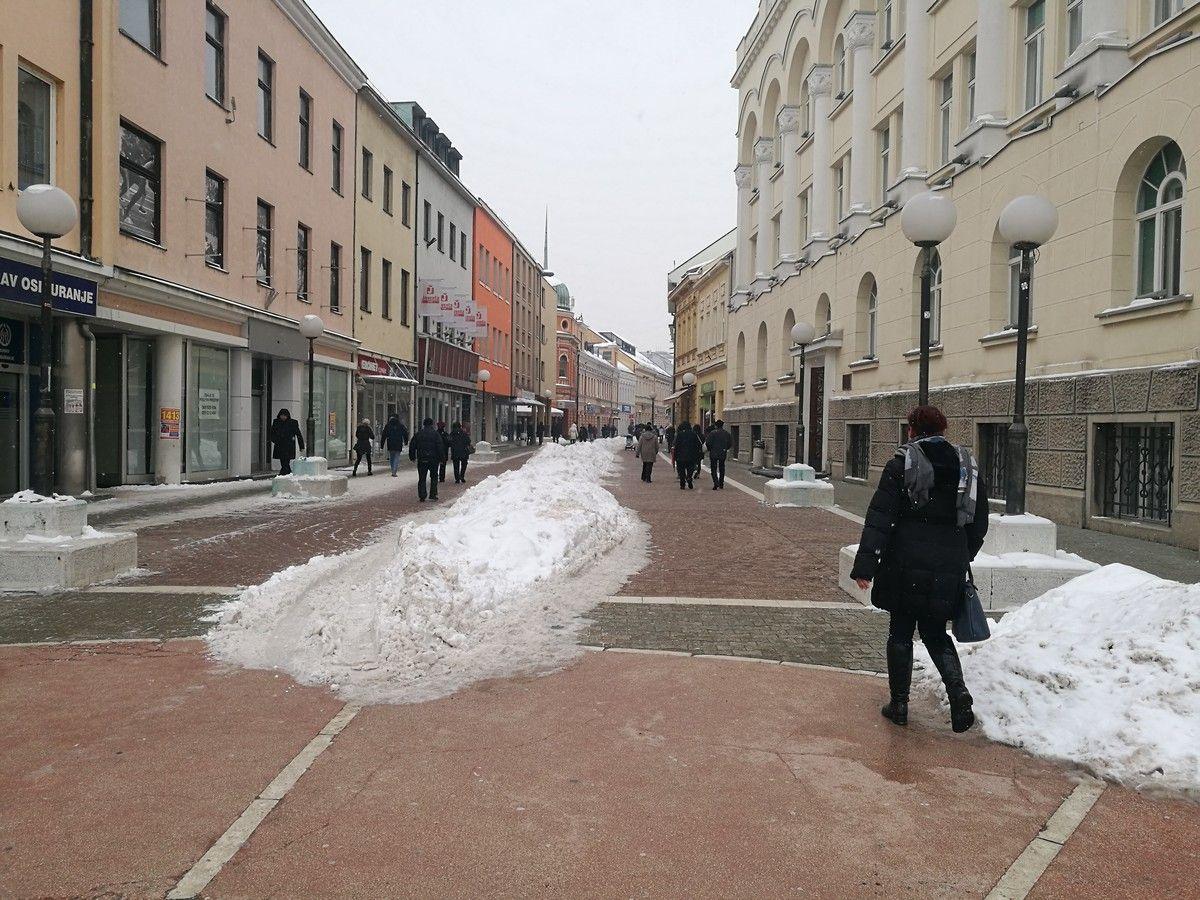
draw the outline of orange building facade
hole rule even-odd
[[[512,327],[513,243],[502,224],[481,203],[476,205],[474,220],[475,253],[474,264],[473,297],[476,307],[487,312],[487,336],[474,340],[480,368],[490,371],[490,378],[486,383],[486,405],[482,418],[487,424],[486,438],[491,442],[511,436],[513,412],[512,405]],[[482,394],[485,384],[480,381],[476,385]]]

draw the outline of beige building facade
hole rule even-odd
[[[805,352],[806,460],[837,478],[870,479],[895,451],[917,382],[920,253],[904,239],[898,213],[913,195],[933,188],[955,201],[958,225],[933,257],[932,398],[950,417],[952,438],[975,448],[995,493],[1003,492],[1005,424],[1012,416],[1015,331],[1014,255],[997,231],[1000,212],[1018,194],[1041,193],[1057,206],[1061,224],[1035,261],[1029,355],[1029,507],[1058,521],[1190,546],[1200,540],[1200,424],[1197,377],[1200,312],[1194,308],[1197,226],[1187,178],[1200,152],[1193,84],[1200,61],[1200,8],[1181,3],[949,0],[931,5],[862,0],[818,4],[764,0],[739,49],[734,85],[739,91],[738,225],[729,324],[729,393],[725,419],[738,428],[740,449],[761,438],[770,457],[789,458],[795,450],[799,368],[789,331],[798,319],[813,323],[818,336]]]

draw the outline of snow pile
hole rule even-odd
[[[48,496],[41,495],[34,491],[28,489],[17,492],[2,502],[5,504],[12,504],[53,503],[74,501],[75,498],[71,496],[55,494]]]
[[[578,616],[612,593],[644,562],[646,527],[599,483],[615,464],[616,446],[610,442],[570,446],[547,444],[523,467],[484,480],[464,493],[443,516],[390,528],[383,539],[369,547],[284,570],[225,605],[208,639],[213,652],[222,659],[256,668],[282,668],[304,683],[328,683],[345,697],[366,702],[412,701],[446,695],[473,681],[559,665],[577,654]]]
[[[992,629],[993,637],[984,643],[958,646],[965,675],[983,731],[991,738],[1045,757],[1074,761],[1099,775],[1136,786],[1187,792],[1200,792],[1200,585],[1181,585],[1123,565],[1109,565],[1068,582],[1004,616]],[[938,676],[921,646],[922,671],[915,680],[917,693],[943,697]]]

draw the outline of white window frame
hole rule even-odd
[[[1021,259],[1021,251],[1014,246],[1009,248],[1008,267],[1008,291],[1009,295],[1007,328],[1013,329],[1017,327],[1019,312],[1019,294]],[[1030,325],[1033,321],[1032,291],[1030,297]]]
[[[1045,45],[1046,34],[1045,19],[1045,0],[1035,0],[1024,8],[1025,25],[1023,46],[1024,52],[1023,109],[1027,110],[1035,108],[1042,102],[1044,89]],[[1040,9],[1042,16],[1041,24],[1031,28],[1032,11],[1036,8]]]
[[[848,92],[848,69],[846,43],[843,35],[839,34],[835,44],[835,59],[834,70],[835,82],[834,87],[835,101],[844,98]]]
[[[18,65],[18,107],[19,103],[20,78],[22,73],[47,86],[49,100],[47,114],[46,168],[47,179],[45,183],[56,184],[57,128],[57,88],[54,81],[26,64],[22,63]],[[19,171],[20,155],[20,130],[18,126],[17,147],[17,160]],[[18,171],[18,185],[20,175]]]
[[[1068,56],[1074,53],[1083,42],[1083,12],[1084,0],[1067,0],[1066,6],[1065,19],[1066,24],[1065,28],[1066,50]]]
[[[807,243],[809,239],[810,211],[810,189],[806,188],[801,191],[799,199],[800,219],[800,228],[802,244]]]
[[[939,156],[941,164],[946,166],[950,161],[953,144],[953,72],[951,71],[939,80],[938,98],[939,102],[940,143]]]
[[[835,169],[835,188],[834,192],[835,200],[835,206],[837,222],[840,223],[845,213],[845,193],[846,181],[845,174],[847,157],[843,157],[838,163]]]
[[[894,45],[894,33],[893,20],[895,0],[881,0],[879,10],[880,29],[879,34],[881,53],[885,53]]]
[[[886,202],[889,185],[892,149],[891,142],[891,130],[890,123],[886,123],[879,133],[880,173],[880,203]]]
[[[1165,23],[1184,10],[1185,0],[1152,0],[1151,7],[1151,28],[1155,28]]]
[[[937,251],[932,250],[933,258],[931,262],[930,289],[931,300],[930,305],[930,335],[929,342],[931,347],[941,344],[942,300],[943,295],[944,265]]]
[[[868,294],[867,305],[867,351],[864,358],[871,359],[877,359],[878,293],[878,282],[873,280]]]
[[[976,114],[976,91],[977,69],[977,54],[974,50],[967,55],[965,63],[966,75],[967,124],[974,122]]]
[[[1166,172],[1156,189],[1156,202],[1154,206],[1140,212],[1135,211],[1134,246],[1135,274],[1134,289],[1135,299],[1159,296],[1175,296],[1182,292],[1183,258],[1183,208],[1186,195],[1186,166],[1183,170],[1173,169]],[[1152,291],[1148,293],[1141,290],[1142,279],[1141,231],[1145,222],[1151,222],[1154,229]],[[1179,284],[1167,284],[1167,260],[1175,261],[1180,274]],[[1166,190],[1170,184],[1177,184],[1181,187],[1179,199],[1164,201]],[[1169,244],[1166,238],[1168,215],[1176,220],[1173,237]],[[1147,162],[1146,171],[1165,150],[1165,146]],[[1145,179],[1144,171],[1137,190],[1139,196]]]

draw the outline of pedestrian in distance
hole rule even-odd
[[[537,443],[540,447],[542,445],[545,432],[545,427],[543,422],[539,421],[536,427],[536,437]]]
[[[438,483],[444,483],[446,479],[446,468],[449,460],[450,444],[449,435],[446,429],[446,423],[440,420],[437,424],[437,432],[442,442],[442,451],[438,469]]]
[[[453,464],[453,470],[455,483],[465,483],[465,474],[470,455],[475,451],[469,435],[462,427],[460,423],[455,422],[452,426],[449,436],[450,452]]]
[[[702,473],[702,464],[704,453],[705,433],[701,425],[698,423],[692,428],[701,446],[701,451],[700,456],[697,460],[694,467],[694,477],[698,479]]]
[[[964,732],[974,723],[973,699],[964,682],[960,660],[945,627],[963,604],[970,564],[983,545],[988,526],[988,495],[972,454],[946,440],[947,418],[934,406],[920,406],[908,415],[909,440],[884,467],[878,488],[870,504],[851,577],[862,590],[871,585],[871,604],[890,613],[887,659],[890,701],[880,712],[897,725],[906,725],[913,658],[913,633],[916,628],[943,681],[949,699],[953,731]]]
[[[296,446],[301,450],[305,449],[304,439],[298,422],[290,416],[290,411],[286,408],[281,408],[271,426],[270,433],[270,438],[273,448],[273,458],[280,461],[280,475],[291,475],[291,463],[296,457]]]
[[[637,442],[637,455],[642,463],[642,481],[652,484],[652,472],[660,447],[657,435],[653,429],[647,428],[642,431]]]
[[[663,436],[665,441],[668,452],[673,452],[676,432],[674,425],[668,425],[666,428]]]
[[[705,437],[705,447],[709,455],[710,473],[712,477],[714,490],[723,489],[727,456],[732,446],[732,437],[724,428],[724,421],[719,419]]]
[[[696,468],[703,456],[703,446],[699,434],[684,421],[677,432],[675,443],[675,463],[681,489],[694,489],[693,479]]]
[[[401,459],[401,455],[409,437],[408,432],[397,414],[392,413],[380,436],[381,446],[388,451],[392,478],[396,477]]]
[[[568,438],[570,443],[575,443],[578,438],[578,427],[576,423],[572,422],[569,427],[568,432]]]
[[[421,428],[412,438],[409,444],[409,459],[417,464],[418,476],[418,496],[421,503],[427,498],[435,502],[438,498],[438,469],[442,462],[445,445],[431,418],[425,418]]]
[[[352,470],[352,477],[356,477],[359,465],[365,457],[368,476],[372,475],[372,450],[375,436],[369,419],[364,418],[356,429],[354,446],[355,458]]]

